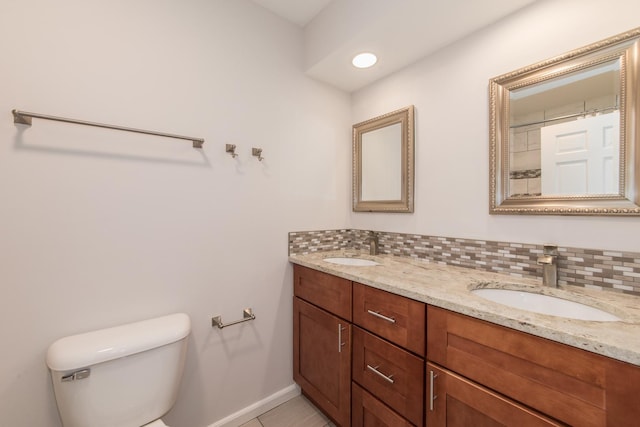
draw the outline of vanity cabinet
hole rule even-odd
[[[486,423],[474,422],[465,425],[500,425],[501,420],[519,416],[533,416],[530,421],[519,423],[509,422],[510,425],[568,425],[585,427],[624,426],[637,426],[640,419],[640,406],[636,403],[640,392],[640,369],[635,366],[576,348],[432,306],[427,306],[427,345],[429,362],[427,366],[426,417],[429,426],[460,425],[454,416],[463,414],[472,418],[488,416]]]
[[[304,394],[340,426],[349,426],[351,417],[351,298],[352,294],[350,281],[296,265],[294,269],[293,334],[293,378],[300,386]]]
[[[304,394],[340,426],[345,427],[415,426],[420,427],[424,425],[425,324],[426,304],[294,264],[294,323],[293,327],[294,379],[300,386]]]
[[[302,266],[294,265],[294,361],[294,379],[308,398],[340,427],[423,426],[433,427],[554,426],[605,427],[634,427],[640,425],[640,367],[577,348],[440,308]]]

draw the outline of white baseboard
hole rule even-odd
[[[209,427],[237,427],[291,399],[299,395],[300,393],[300,389],[295,383],[255,403],[220,420],[210,425]]]

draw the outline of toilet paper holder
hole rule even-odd
[[[253,313],[252,308],[245,308],[243,311],[243,318],[239,320],[230,322],[225,324],[222,320],[222,316],[216,316],[212,318],[212,327],[217,327],[221,329],[225,327],[253,320],[257,317]]]

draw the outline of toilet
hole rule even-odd
[[[46,362],[50,370],[58,410],[64,427],[168,427],[160,418],[168,412],[175,403],[185,363],[188,337],[192,328],[188,314],[178,313],[161,317],[62,338],[54,342],[47,351]]]

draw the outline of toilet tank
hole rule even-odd
[[[162,317],[62,338],[53,343],[48,349],[46,362],[50,370],[58,409],[64,427],[140,427],[163,416],[175,403],[186,357],[187,341],[191,326],[189,317],[183,312]]]

